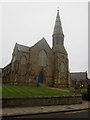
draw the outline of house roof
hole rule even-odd
[[[28,52],[29,52],[30,48],[30,47],[19,44],[16,43],[16,46],[19,51]]]
[[[46,42],[46,43],[50,49],[51,49],[45,38],[44,37],[35,44],[30,48],[33,48],[34,47],[41,42],[44,42],[42,41]]]
[[[82,81],[87,79],[87,77],[86,72],[77,72],[75,73],[70,73],[70,76],[71,80],[76,81]]]
[[[30,47],[16,43],[16,45],[15,45],[19,51],[28,52],[30,52],[30,48],[31,49],[41,42],[41,41],[45,41],[49,47],[50,47],[46,40],[44,37],[42,39],[32,46]],[[51,49],[52,48],[50,48],[50,49]]]

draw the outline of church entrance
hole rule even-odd
[[[44,79],[45,79],[44,74],[43,70],[42,72],[41,70],[38,76],[38,83],[43,83]]]

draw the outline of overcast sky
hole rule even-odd
[[[1,7],[2,9],[2,17],[1,15],[2,21],[2,33],[1,40],[2,44],[0,48],[2,47],[2,64],[0,64],[0,67],[3,67],[7,65],[11,60],[14,47],[16,42],[23,45],[30,46],[30,47],[44,37],[46,37],[45,38],[50,46],[51,48],[52,46],[52,36],[55,22],[57,11],[58,6],[62,25],[62,26],[65,37],[64,41],[65,45],[65,47],[68,53],[69,63],[69,68],[71,72],[82,71],[87,71],[88,69],[88,3],[86,2],[49,2],[45,3],[47,2],[40,3],[42,2],[35,3],[37,2],[32,3],[32,2],[25,3],[19,2],[21,3],[12,3],[8,2],[10,3],[3,3]]]

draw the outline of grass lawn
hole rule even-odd
[[[27,96],[59,96],[70,95],[74,95],[72,91],[68,90],[63,91],[65,90],[63,89],[53,89],[49,87],[44,87],[40,86],[38,87],[24,86],[15,86],[11,85],[13,86],[9,85],[3,85],[2,88],[2,97],[12,97]],[[0,89],[1,91],[1,87]]]
[[[87,88],[83,88],[82,90],[81,88],[81,93],[87,93]]]

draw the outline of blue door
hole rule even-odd
[[[44,74],[42,70],[39,74],[38,78],[38,82],[41,83],[43,83],[44,79]]]

